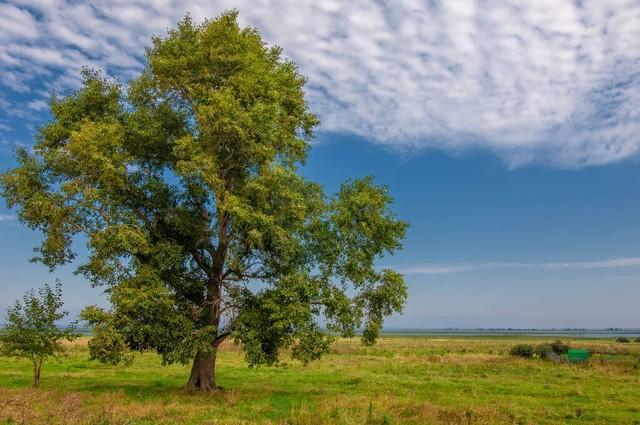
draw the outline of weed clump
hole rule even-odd
[[[534,349],[534,355],[542,359],[547,359],[548,357],[548,353],[553,352],[553,350],[551,344],[544,343],[546,344],[540,344],[535,346]]]
[[[543,359],[547,359],[551,355],[559,356],[567,353],[571,347],[558,339],[551,343],[539,344],[535,346],[528,344],[522,344],[514,345],[509,352],[512,356],[525,358],[526,359],[533,357],[537,357]]]
[[[570,348],[569,345],[559,340],[557,340],[551,343],[545,343],[534,346],[527,344],[519,344],[512,347],[510,351],[511,356],[526,358],[537,357],[541,359],[547,359],[551,356],[556,358],[567,353]]]
[[[510,350],[509,354],[516,357],[526,358],[530,358],[534,356],[535,351],[533,346],[528,344],[520,344],[513,346]]]
[[[628,343],[631,341],[626,337],[621,336],[616,339],[616,342],[621,343]]]
[[[550,348],[554,353],[559,355],[566,354],[571,347],[569,344],[565,343],[560,340],[556,340],[550,344]]]

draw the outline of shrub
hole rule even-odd
[[[534,347],[528,344],[520,344],[513,346],[510,351],[510,355],[518,357],[527,358],[531,358],[534,354]]]
[[[634,340],[634,342],[640,342],[640,337],[636,337]]]
[[[542,359],[546,359],[548,357],[548,353],[554,351],[551,344],[540,344],[534,347],[534,354],[537,356]]]
[[[550,344],[550,346],[551,350],[556,354],[560,355],[562,354],[566,354],[571,347],[570,346],[570,345],[559,340],[557,340]]]
[[[616,339],[616,342],[623,343],[628,343],[631,341],[626,337],[621,336]]]

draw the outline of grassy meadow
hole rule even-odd
[[[208,395],[186,393],[183,389],[189,370],[189,365],[161,366],[158,355],[150,353],[138,354],[132,366],[107,366],[88,361],[87,337],[68,345],[67,357],[49,362],[43,367],[41,389],[31,389],[31,364],[25,360],[0,358],[0,423],[25,424],[255,424],[556,424],[561,423],[640,424],[640,342],[618,343],[611,339],[566,339],[572,346],[588,348],[595,354],[587,365],[571,365],[536,359],[513,358],[507,353],[514,344],[548,342],[553,338],[533,337],[409,337],[384,336],[374,347],[362,347],[357,339],[336,341],[331,352],[320,361],[305,366],[284,356],[279,366],[248,368],[238,347],[230,343],[224,345],[219,356],[217,381],[224,390]]]

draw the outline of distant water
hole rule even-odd
[[[446,329],[427,329],[405,328],[383,328],[382,335],[396,336],[519,336],[573,337],[596,338],[612,338],[623,336],[631,338],[640,337],[640,329],[618,329],[614,328],[606,329],[511,329],[507,328],[493,329],[458,329],[454,328]],[[89,328],[80,327],[76,329],[81,335],[91,335],[93,331]],[[0,324],[0,330],[1,330],[4,324]]]
[[[413,329],[389,328],[382,331],[382,335],[422,336],[506,336],[514,335],[531,336],[554,336],[596,338],[608,338],[621,336],[632,337],[636,337],[640,336],[640,329]]]

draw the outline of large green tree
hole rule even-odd
[[[74,235],[84,234],[88,245],[87,260],[77,269],[95,285],[105,285],[112,308],[109,312],[90,307],[83,315],[97,330],[90,347],[94,358],[117,363],[128,350],[156,349],[165,363],[194,361],[187,387],[214,390],[216,347],[230,336],[243,346],[249,364],[274,363],[279,350],[289,347],[294,356],[306,362],[318,358],[328,347],[332,334],[351,336],[362,327],[364,343],[374,343],[386,315],[403,309],[407,294],[402,276],[391,270],[377,270],[375,260],[398,249],[407,226],[392,213],[387,188],[374,185],[371,178],[347,181],[332,197],[324,194],[320,185],[305,180],[296,170],[304,162],[317,119],[309,110],[302,91],[305,81],[291,61],[282,58],[280,48],[267,46],[256,29],[239,27],[235,10],[199,24],[187,17],[163,38],[156,37],[146,53],[146,66],[139,76],[124,86],[86,69],[81,89],[64,97],[51,99],[52,120],[41,129],[32,154],[23,149],[17,152],[18,166],[2,175],[1,184],[8,206],[17,208],[19,219],[45,234],[37,259],[52,268],[72,260]]]

